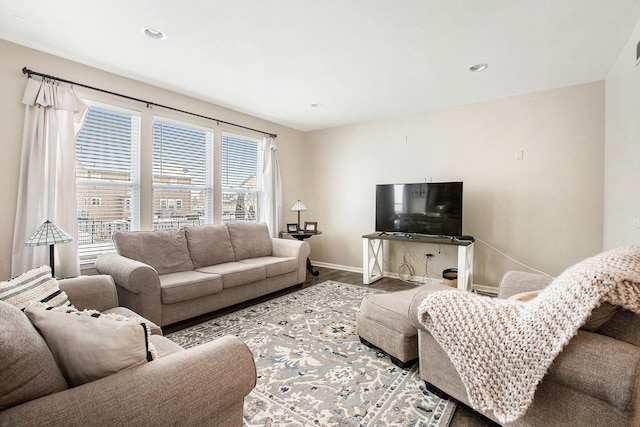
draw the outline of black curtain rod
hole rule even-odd
[[[37,72],[29,69],[27,67],[23,67],[22,72],[30,77],[32,75],[36,75],[44,78],[79,86],[104,93],[124,98],[146,104],[148,106],[154,106],[194,116],[214,121],[220,124],[220,123],[260,133],[276,138],[278,134],[275,134],[244,126],[203,115],[152,102],[122,94],[87,85],[80,83],[64,79],[54,76]]]

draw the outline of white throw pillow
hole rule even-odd
[[[51,271],[49,266],[43,266],[24,273],[7,281],[0,282],[0,300],[4,301],[20,309],[24,309],[28,305],[33,302],[42,302],[55,307],[62,306],[73,307],[64,291],[60,290],[57,280],[51,276]]]

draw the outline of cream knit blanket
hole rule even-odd
[[[501,300],[453,290],[437,292],[426,298],[418,308],[418,317],[450,357],[464,384],[472,407],[478,410],[491,411],[501,423],[512,422],[523,416],[532,402],[537,387],[555,358],[597,307],[605,300],[640,314],[640,246],[630,246],[607,251],[586,260],[568,269],[558,277],[533,300],[526,302]]]

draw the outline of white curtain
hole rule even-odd
[[[30,269],[49,264],[49,246],[25,247],[24,243],[43,222],[49,220],[74,238],[73,242],[55,245],[55,263],[56,277],[72,277],[80,274],[78,251],[78,245],[75,170],[75,134],[74,113],[80,121],[87,108],[77,97],[71,87],[62,87],[58,83],[47,80],[37,81],[29,77],[22,101],[25,106],[25,114],[18,193],[13,243],[11,276],[16,276]]]
[[[272,237],[278,237],[283,218],[282,205],[282,185],[278,160],[277,155],[277,147],[275,138],[266,136],[263,140],[263,206],[263,220],[268,226]]]

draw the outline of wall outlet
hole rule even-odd
[[[434,257],[435,256],[431,253],[425,253],[425,258],[429,259]]]

